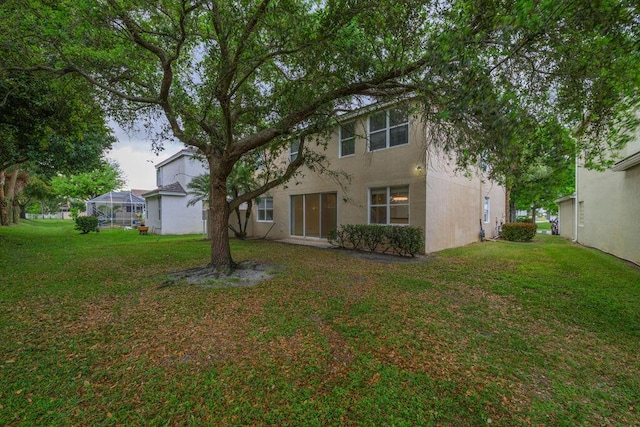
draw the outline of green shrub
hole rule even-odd
[[[352,225],[348,224],[344,226],[344,228],[347,237],[347,241],[354,249],[358,250],[362,250],[362,245],[364,238],[364,233],[360,225]]]
[[[516,223],[507,223],[503,224],[502,229],[502,234],[505,239],[511,241],[523,242],[527,241],[531,241],[536,234],[537,228],[536,223],[524,222],[520,222]]]
[[[404,226],[386,226],[378,225],[346,224],[331,232],[328,239],[330,243],[342,248],[347,248],[355,250],[364,250],[372,252],[380,252],[384,253],[390,251],[398,255],[407,256],[414,256],[424,250],[424,237],[422,229],[418,227]]]
[[[75,224],[76,222],[75,229],[80,230],[82,234],[86,234],[92,231],[98,231],[98,218],[93,216],[84,216],[75,218]]]
[[[376,252],[380,246],[384,243],[386,235],[386,227],[374,226],[370,226],[362,225],[361,228],[361,233],[363,237],[365,247],[371,252]]]
[[[407,227],[389,226],[387,229],[387,236],[390,246],[394,253],[403,256],[409,255],[413,257],[417,253],[421,252],[424,247],[423,230],[417,227]]]

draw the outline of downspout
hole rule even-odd
[[[425,147],[424,163],[423,167],[424,175],[424,182],[423,182],[425,190],[424,223],[424,247],[423,249],[425,254],[429,252],[427,250],[429,239],[429,237],[427,232],[428,228],[428,214],[429,210],[428,195],[429,197],[428,178],[429,162],[430,162],[428,150]]]
[[[578,182],[579,175],[578,171],[579,165],[579,156],[576,152],[575,161],[575,188],[574,211],[574,224],[573,237],[572,241],[578,243],[578,232],[579,210],[579,180]]]

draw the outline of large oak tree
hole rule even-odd
[[[308,159],[318,160],[316,145],[309,137],[333,125],[338,112],[372,100],[385,100],[412,94],[432,126],[431,141],[448,150],[454,150],[463,164],[476,161],[500,132],[500,111],[511,102],[528,117],[549,119],[568,129],[581,129],[584,153],[597,154],[613,129],[614,120],[631,107],[638,78],[629,72],[637,69],[638,10],[636,2],[620,0],[535,1],[531,0],[399,0],[100,0],[9,0],[2,8],[22,22],[20,43],[29,43],[48,54],[47,61],[28,64],[26,54],[23,68],[75,75],[98,87],[121,121],[146,115],[152,122],[161,116],[172,136],[197,149],[207,158],[210,174],[211,267],[222,270],[233,269],[227,234],[229,211],[291,178]],[[228,201],[227,181],[235,163],[257,151],[285,149],[294,138],[300,141],[299,155],[259,187]]]

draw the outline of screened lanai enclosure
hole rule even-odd
[[[137,226],[144,218],[145,200],[129,192],[117,192],[113,191],[102,195],[86,202],[86,216],[94,216],[98,218],[100,226]]]

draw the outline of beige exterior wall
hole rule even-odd
[[[455,176],[445,161],[436,156],[427,156],[424,124],[416,117],[409,117],[409,144],[369,152],[367,146],[367,114],[356,119],[355,155],[339,157],[339,130],[330,135],[325,154],[331,169],[338,172],[345,172],[351,176],[351,182],[343,181],[339,183],[327,175],[322,175],[304,169],[300,177],[290,181],[285,187],[279,187],[264,195],[273,197],[273,222],[260,222],[254,205],[252,236],[279,239],[291,237],[290,222],[291,196],[332,192],[337,194],[337,225],[369,223],[369,190],[375,188],[409,186],[409,224],[425,229],[425,251],[430,252],[466,244],[479,240],[480,221],[483,217],[484,196],[490,197],[490,221],[483,225],[489,237],[493,236],[495,221],[503,219],[504,205],[504,192],[502,188],[488,183],[483,183],[477,178],[470,179],[463,176]]]
[[[569,239],[574,239],[575,223],[575,198],[566,198],[558,203],[558,215],[559,235],[564,238]]]
[[[608,170],[603,172],[591,171],[578,167],[577,181],[578,215],[578,242],[587,246],[591,246],[625,259],[640,264],[640,163],[627,169],[619,171]],[[640,133],[637,138],[627,146],[620,155],[623,159],[640,152]]]
[[[481,179],[477,174],[470,178],[455,172],[455,164],[441,155],[434,155],[429,158],[427,173],[427,198],[426,202],[427,210],[425,225],[425,240],[426,252],[432,252],[448,248],[462,246],[480,240],[481,225],[487,239],[494,237],[498,234],[498,229],[504,222],[505,194],[504,188],[490,181]],[[488,198],[488,214],[486,219],[484,214],[485,198]]]

